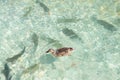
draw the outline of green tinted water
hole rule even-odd
[[[10,75],[12,75],[11,80],[120,80],[120,22],[120,0],[57,0],[0,0],[0,71],[3,71],[5,62],[7,63],[10,69]],[[59,57],[55,57],[50,54],[44,54],[50,48],[58,49],[62,47],[73,47],[74,51],[72,52],[72,56]],[[10,58],[18,54],[23,50],[24,46],[26,47],[25,51],[19,58],[15,58],[14,62],[7,62],[6,59]],[[4,74],[0,72],[0,80],[5,80]]]

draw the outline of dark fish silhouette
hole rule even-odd
[[[61,41],[48,37],[47,37],[44,35],[40,38],[46,41],[47,42],[49,43],[45,46],[49,46],[47,45],[52,44],[52,46],[59,48],[59,47],[63,47],[63,45],[59,42]]]
[[[116,31],[117,30],[113,24],[106,22],[108,21],[101,20],[97,20],[97,24],[98,23],[104,27],[106,29],[110,31]]]
[[[10,69],[7,63],[4,65],[4,70],[2,72],[4,75],[6,80],[11,80],[12,76],[10,76]]]
[[[38,46],[38,37],[36,33],[33,33],[32,38],[32,40],[35,46]]]
[[[36,50],[38,46],[38,38],[39,38],[37,34],[35,33],[33,33],[32,37],[32,41],[34,44],[33,51],[32,49],[31,53],[35,53]]]
[[[53,43],[52,46],[58,47],[62,47],[63,45],[59,42],[61,41],[57,40],[47,37],[49,38],[45,38],[47,39],[47,42],[51,43],[49,44]]]
[[[79,21],[81,19],[71,18],[62,18],[60,19],[61,18],[57,19],[57,23],[74,23]]]
[[[95,22],[101,25],[106,29],[110,31],[116,31],[117,30],[115,26],[112,24],[104,20],[97,19],[96,16],[92,16],[91,19]]]
[[[82,40],[76,33],[71,30],[67,28],[64,28],[62,31],[64,34],[72,39],[75,39]]]
[[[13,62],[23,55],[25,51],[25,46],[24,49],[18,54],[13,56],[13,57],[6,59],[6,61],[11,62]]]
[[[43,8],[44,12],[49,12],[50,11],[48,7],[43,3],[38,0],[35,2],[37,3]]]

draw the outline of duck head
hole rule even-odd
[[[52,52],[50,53],[55,53],[55,50],[54,49],[50,49],[47,51],[45,52],[47,53]]]
[[[70,47],[69,50],[72,51],[73,51],[73,48]]]

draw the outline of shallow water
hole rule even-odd
[[[120,80],[120,22],[120,0],[0,0],[0,72],[1,70],[0,76],[0,80],[5,80],[5,77],[3,73],[4,68],[4,64],[7,63],[10,69],[10,76],[12,76],[11,80]],[[56,49],[62,47],[73,47],[74,49],[71,56],[55,57],[50,54],[44,54],[50,48]],[[23,50],[24,46],[26,47],[25,51],[19,58],[15,58],[14,62],[7,62],[6,59],[10,58],[18,54]],[[41,6],[40,1],[42,4]]]

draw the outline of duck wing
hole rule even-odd
[[[66,48],[61,48],[56,50],[57,53],[67,52],[69,48],[65,47]]]

